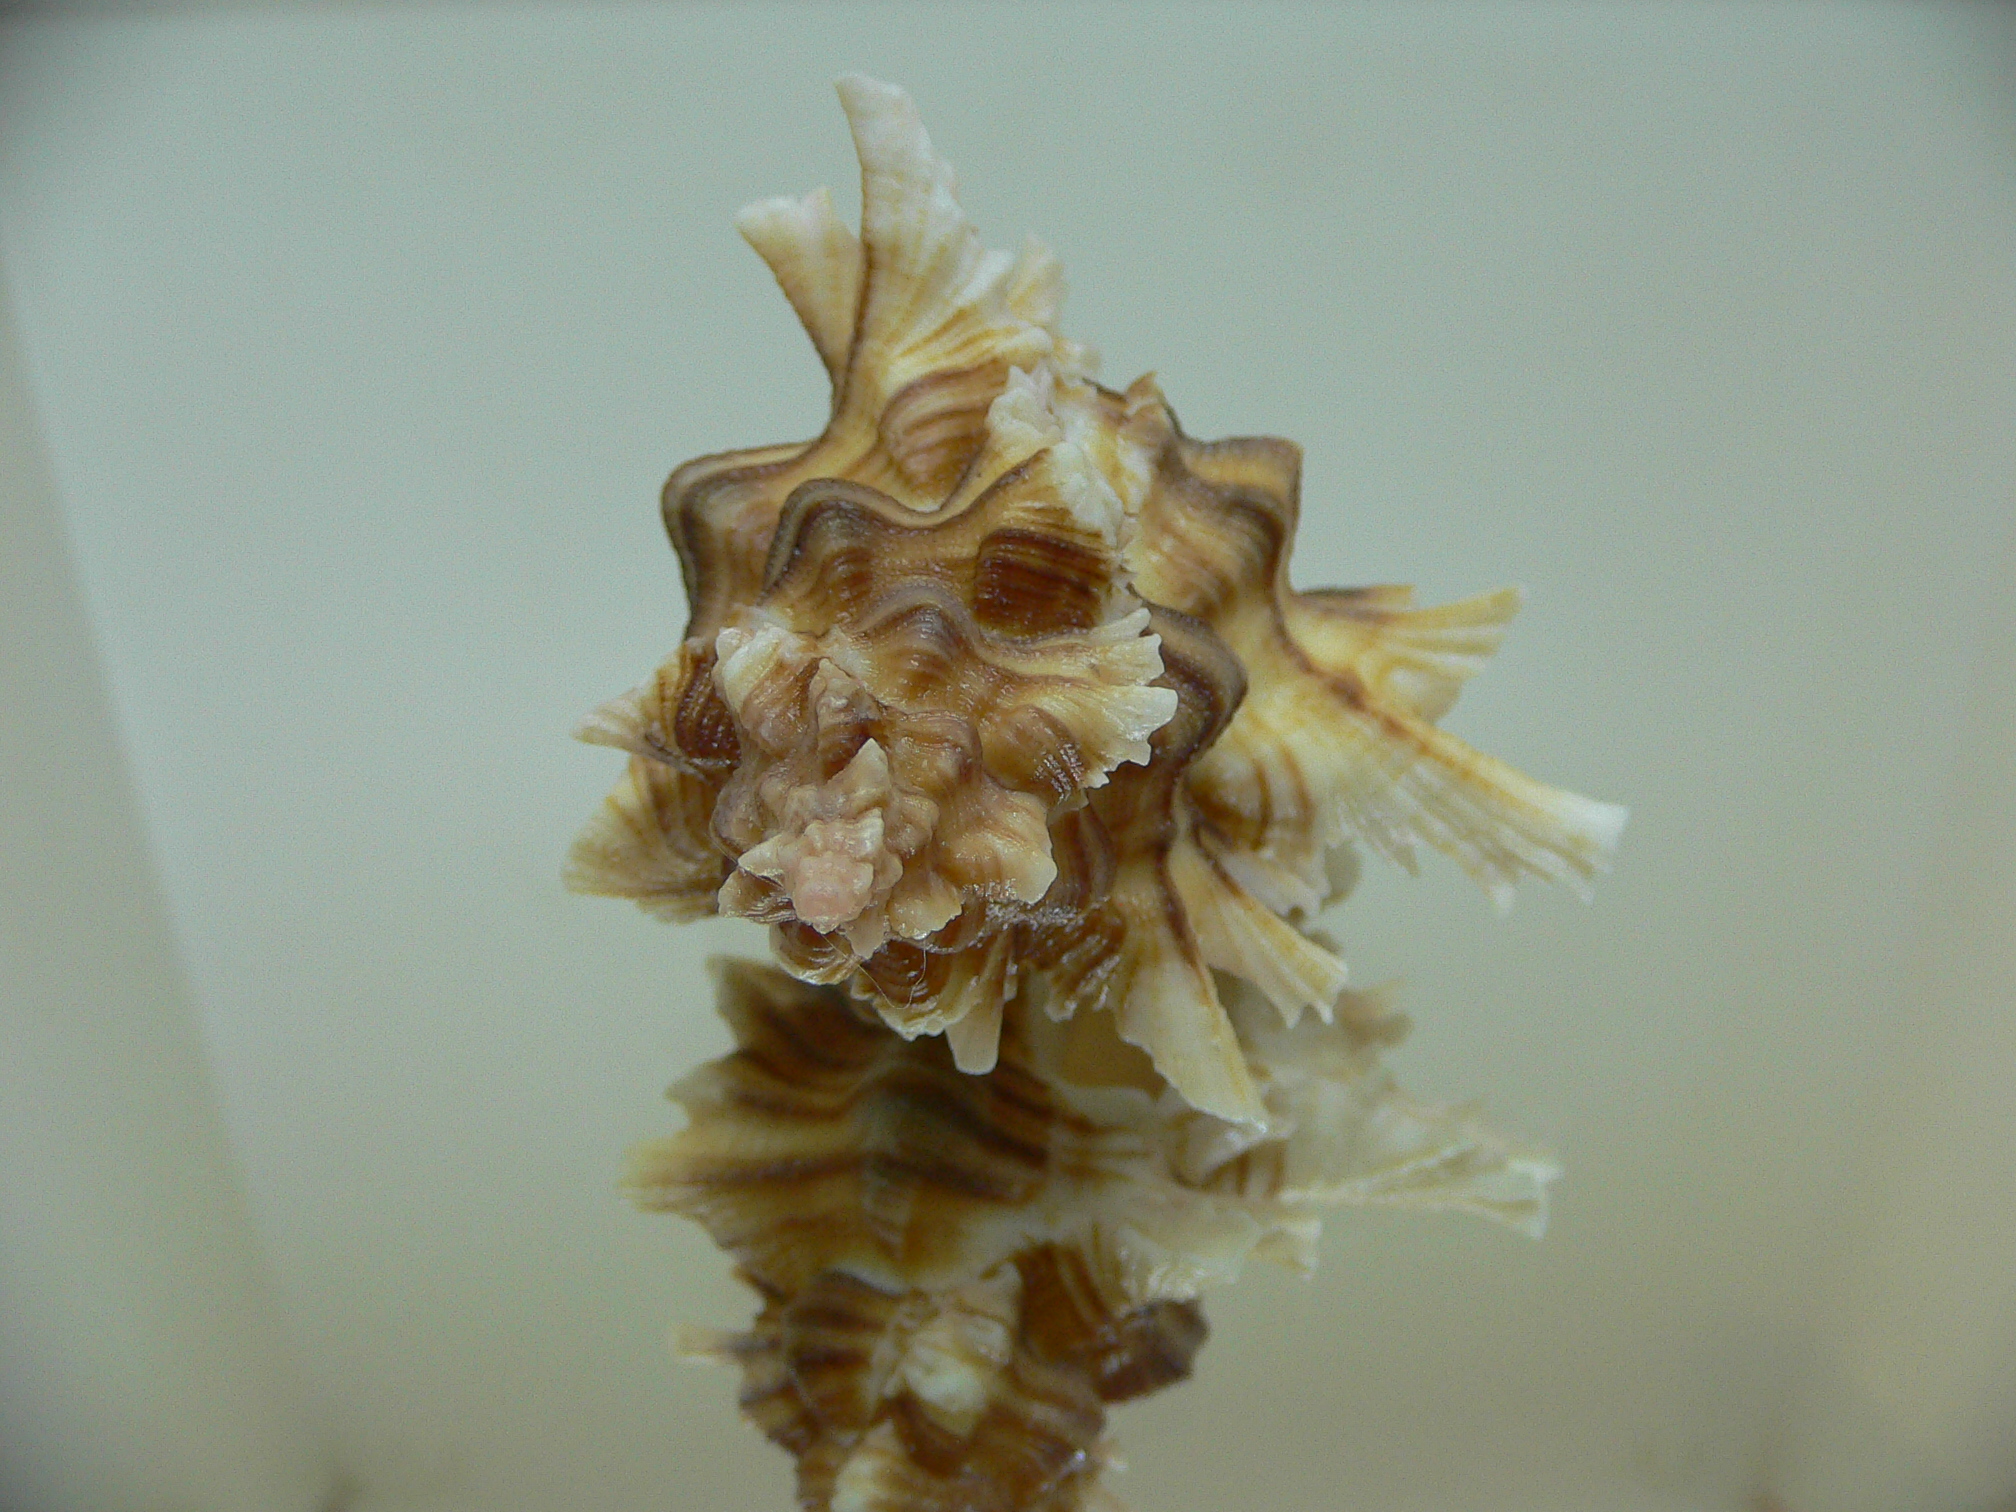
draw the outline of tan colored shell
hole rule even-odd
[[[602,709],[583,732],[679,774],[634,767],[576,857],[575,882],[678,916],[716,908],[771,923],[779,958],[806,981],[848,981],[902,1034],[951,1032],[962,1066],[985,1070],[1000,1007],[1024,972],[1044,973],[1061,1011],[1107,1010],[1193,1105],[1239,1119],[1258,1111],[1211,972],[1252,980],[1287,1016],[1326,1008],[1345,978],[1342,964],[1292,924],[1324,901],[1323,851],[1354,837],[1405,863],[1419,840],[1446,851],[1498,894],[1524,874],[1580,882],[1606,863],[1623,811],[1537,784],[1435,728],[1463,682],[1494,649],[1518,601],[1510,591],[1422,611],[1402,588],[1293,592],[1286,571],[1299,500],[1299,450],[1276,439],[1197,443],[1182,435],[1151,379],[1116,393],[1091,382],[1089,352],[1057,335],[1061,271],[1033,241],[1014,257],[982,250],[904,94],[852,77],[839,86],[863,163],[863,236],[838,225],[826,194],[751,206],[739,225],[773,268],[834,377],[833,415],[815,442],[704,457],[673,474],[663,501],[692,606],[686,642],[649,684]]]
[[[765,922],[782,968],[729,967],[722,1001],[741,1048],[676,1088],[691,1126],[641,1155],[634,1180],[644,1202],[703,1221],[766,1300],[755,1330],[720,1347],[744,1365],[751,1415],[798,1456],[809,1508],[1079,1507],[1095,1494],[1104,1402],[1182,1374],[1201,1334],[1193,1299],[1255,1254],[1311,1264],[1320,1204],[1386,1202],[1470,1208],[1538,1231],[1549,1164],[1498,1142],[1465,1116],[1405,1100],[1376,1064],[1398,1021],[1345,986],[1343,962],[1308,926],[1351,868],[1354,841],[1409,867],[1420,842],[1449,854],[1500,900],[1527,875],[1582,886],[1607,863],[1624,811],[1536,783],[1437,729],[1464,682],[1496,648],[1519,601],[1511,590],[1428,609],[1397,587],[1297,592],[1288,581],[1301,455],[1285,440],[1187,438],[1150,377],[1117,391],[1095,383],[1093,353],[1058,332],[1062,271],[1033,240],[1012,256],[983,249],[903,92],[854,76],[838,86],[863,167],[862,231],[840,225],[826,191],[751,205],[737,220],[797,311],[834,383],[830,419],[814,441],[700,457],[674,472],[662,501],[691,607],[685,639],[651,679],[592,715],[582,737],[630,752],[628,772],[574,849],[570,882],[676,919],[721,912]]]

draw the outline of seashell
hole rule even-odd
[[[1062,275],[1034,241],[1014,257],[982,250],[904,94],[855,77],[839,86],[863,162],[863,235],[839,226],[826,193],[753,205],[738,224],[771,265],[834,379],[833,415],[815,442],[703,457],[673,474],[663,501],[693,610],[684,645],[650,683],[599,711],[582,733],[681,774],[634,769],[576,853],[575,883],[683,917],[711,887],[718,910],[770,923],[778,957],[805,981],[848,982],[902,1035],[951,1032],[963,1067],[984,1071],[1000,1006],[1023,973],[1045,974],[1060,1012],[1106,1011],[1192,1104],[1237,1119],[1260,1113],[1212,974],[1251,980],[1286,1016],[1325,1010],[1344,980],[1343,964],[1294,925],[1324,901],[1324,852],[1355,838],[1409,866],[1418,841],[1447,852],[1501,898],[1524,875],[1581,883],[1607,863],[1623,810],[1548,788],[1471,749],[1433,724],[1496,645],[1519,601],[1511,591],[1421,610],[1401,588],[1292,592],[1286,568],[1299,505],[1299,451],[1276,439],[1199,443],[1183,435],[1151,379],[1117,393],[1091,382],[1091,353],[1056,333]]]
[[[1409,1103],[1376,1067],[1396,1021],[1371,997],[1346,992],[1344,963],[1310,924],[1348,885],[1357,844],[1411,868],[1421,843],[1450,855],[1501,902],[1528,876],[1579,888],[1607,866],[1625,811],[1540,784],[1460,742],[1436,724],[1501,639],[1519,600],[1510,590],[1425,609],[1397,586],[1297,592],[1289,583],[1301,455],[1285,440],[1188,438],[1152,378],[1102,387],[1092,350],[1060,334],[1062,269],[1033,239],[1012,255],[983,248],[906,94],[855,75],[838,82],[864,175],[860,235],[840,224],[827,191],[750,205],[736,223],[776,276],[833,381],[831,415],[815,440],[700,457],[672,473],[662,503],[690,603],[685,638],[654,677],[591,714],[580,736],[630,753],[628,771],[571,855],[569,883],[676,919],[717,912],[764,922],[781,968],[727,967],[722,999],[741,1048],[676,1088],[691,1125],[641,1157],[634,1184],[647,1205],[697,1217],[765,1297],[756,1331],[733,1342],[759,1423],[797,1454],[808,1507],[996,1506],[959,1477],[985,1462],[1018,1506],[1076,1507],[1095,1494],[1107,1366],[1145,1382],[1178,1357],[1197,1293],[1257,1254],[1308,1265],[1323,1203],[1463,1206],[1537,1231],[1552,1167],[1443,1108]],[[854,1339],[846,1380],[826,1381],[830,1327]],[[1070,1273],[1075,1323],[1051,1317],[1052,1274]]]

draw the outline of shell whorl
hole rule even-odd
[[[863,168],[862,231],[841,224],[826,192],[750,205],[736,224],[774,272],[833,380],[830,418],[814,441],[703,456],[673,473],[662,502],[690,602],[685,638],[654,677],[591,715],[581,736],[631,753],[626,775],[574,848],[569,881],[675,919],[723,913],[766,923],[781,968],[726,967],[721,998],[739,1048],[675,1088],[690,1127],[640,1155],[632,1182],[643,1201],[702,1221],[765,1299],[756,1328],[719,1346],[743,1365],[750,1414],[799,1458],[803,1504],[832,1508],[1079,1507],[1095,1494],[1106,1403],[1182,1376],[1202,1335],[1194,1298],[1254,1254],[1310,1264],[1320,1204],[1398,1202],[1467,1208],[1537,1229],[1552,1168],[1448,1110],[1407,1101],[1377,1067],[1398,1020],[1345,986],[1344,964],[1308,924],[1337,894],[1355,842],[1410,867],[1418,843],[1448,853],[1501,901],[1529,875],[1582,887],[1607,864],[1624,811],[1536,783],[1437,728],[1464,682],[1495,649],[1519,601],[1511,590],[1424,609],[1401,587],[1296,592],[1288,578],[1301,486],[1299,449],[1274,438],[1193,441],[1147,376],[1119,391],[1096,383],[1092,351],[1060,334],[1061,268],[1033,239],[1012,255],[983,248],[906,94],[855,76],[838,85]],[[992,1501],[961,1479],[978,1463],[1014,1494]]]

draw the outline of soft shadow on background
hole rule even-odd
[[[30,1506],[312,1506],[337,1484],[369,1511],[788,1506],[787,1460],[734,1422],[731,1378],[671,1362],[671,1325],[735,1325],[751,1306],[698,1230],[631,1213],[614,1189],[625,1147],[675,1124],[660,1087],[725,1044],[701,969],[709,952],[762,950],[753,928],[666,925],[559,889],[564,847],[616,772],[566,731],[672,648],[684,608],[655,497],[671,466],[699,452],[812,434],[824,415],[822,370],[730,216],[746,200],[828,184],[851,206],[854,166],[830,78],[855,67],[909,87],[991,245],[1041,235],[1072,276],[1065,329],[1100,346],[1110,381],[1153,368],[1192,434],[1279,433],[1307,451],[1297,583],[1413,582],[1431,600],[1522,582],[1525,618],[1447,723],[1539,777],[1632,806],[1619,864],[1590,907],[1536,890],[1502,921],[1450,866],[1381,871],[1332,920],[1361,984],[1401,975],[1416,1032],[1395,1068],[1423,1096],[1478,1099],[1568,1167],[1542,1244],[1450,1219],[1343,1214],[1313,1283],[1259,1269],[1209,1305],[1215,1332],[1196,1381],[1117,1417],[1140,1508],[1743,1509],[1773,1489],[1793,1512],[1981,1508],[2016,1494],[2016,1093],[2016,594],[2016,31],[2003,11],[1927,8],[950,6],[350,7],[9,16],[0,26],[0,260],[6,308],[6,1034],[0,1074],[0,1490]]]

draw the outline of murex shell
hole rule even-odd
[[[1499,1143],[1465,1115],[1406,1101],[1375,1064],[1398,1023],[1375,999],[1345,992],[1345,966],[1308,924],[1349,874],[1352,841],[1411,868],[1417,842],[1447,853],[1501,900],[1526,875],[1582,886],[1608,862],[1624,810],[1541,785],[1436,728],[1464,682],[1496,648],[1519,599],[1511,589],[1425,609],[1403,587],[1294,591],[1287,564],[1299,506],[1299,449],[1279,439],[1191,440],[1147,376],[1116,392],[1093,381],[1094,354],[1058,332],[1062,270],[1033,239],[1014,255],[983,250],[905,93],[851,76],[838,84],[862,166],[862,232],[842,226],[825,191],[748,206],[737,226],[771,267],[833,379],[832,417],[815,441],[703,456],[673,473],[662,502],[691,607],[685,640],[654,677],[590,717],[582,737],[629,751],[628,772],[574,849],[569,881],[678,920],[718,912],[765,922],[782,968],[728,967],[722,1001],[741,1048],[675,1088],[691,1119],[686,1133],[641,1154],[635,1184],[647,1203],[699,1217],[765,1298],[756,1329],[717,1347],[744,1365],[750,1414],[799,1457],[802,1503],[839,1509],[1073,1508],[1096,1496],[1104,1405],[1182,1376],[1203,1332],[1193,1298],[1252,1252],[1308,1264],[1320,1202],[1464,1206],[1537,1228],[1551,1166]]]

